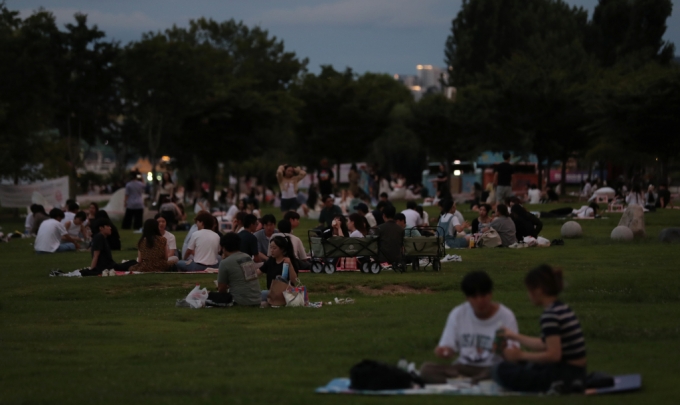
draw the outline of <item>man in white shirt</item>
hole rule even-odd
[[[531,184],[531,185],[528,191],[529,203],[530,204],[539,204],[541,199],[541,192],[538,188],[536,184]]]
[[[211,214],[205,212],[197,215],[195,221],[198,230],[192,234],[184,256],[184,260],[177,261],[177,268],[181,271],[187,272],[204,270],[207,268],[213,268],[217,266],[218,262],[219,243],[220,239],[219,235],[212,230],[214,218]],[[188,259],[193,254],[193,260]]]
[[[308,269],[306,265],[308,260],[308,257],[301,239],[291,233],[292,229],[290,221],[284,220],[279,221],[278,226],[278,233],[274,233],[271,238],[278,236],[284,236],[289,238],[293,247],[295,256],[301,263],[301,269]],[[267,257],[271,256],[269,251]],[[311,263],[309,263],[310,267],[311,269]]]
[[[50,218],[43,221],[38,230],[34,245],[34,250],[38,253],[56,253],[68,251],[74,251],[79,248],[78,242],[69,235],[67,230],[61,221],[64,217],[63,210],[54,207],[50,212]]]
[[[415,201],[408,201],[407,204],[407,209],[401,212],[403,213],[406,219],[406,224],[407,228],[413,228],[422,225],[423,223],[421,215],[416,211],[417,205]]]
[[[456,361],[452,364],[425,363],[421,368],[421,376],[427,384],[444,384],[448,378],[469,377],[476,381],[490,378],[491,368],[502,360],[503,349],[508,346],[520,347],[516,341],[506,341],[496,332],[505,328],[518,332],[517,322],[512,311],[492,299],[493,282],[486,272],[475,271],[467,274],[461,282],[461,287],[467,301],[453,309],[450,313],[438,345],[434,352],[437,357],[444,359],[451,359],[457,356]]]
[[[375,216],[369,210],[368,206],[364,203],[360,203],[353,207],[356,211],[356,212],[364,216],[367,221],[369,225],[369,228],[373,228],[377,226],[377,222]]]

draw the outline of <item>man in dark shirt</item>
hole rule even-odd
[[[494,176],[494,185],[496,185],[496,203],[504,203],[505,199],[510,197],[513,195],[512,190],[512,181],[513,167],[510,163],[511,154],[506,151],[503,155],[504,161],[496,166]]]
[[[659,184],[659,189],[657,203],[657,207],[661,208],[665,208],[670,205],[671,201],[671,194],[665,184]]]
[[[395,222],[396,209],[392,206],[384,207],[383,214],[383,218],[385,222],[377,227],[376,233],[380,236],[380,241],[379,262],[387,262],[394,265],[401,262],[404,233],[404,229]]]
[[[334,174],[332,170],[328,166],[328,160],[324,159],[321,162],[321,168],[318,173],[319,192],[323,195],[328,195],[333,194],[333,187],[335,182],[334,178]]]
[[[320,213],[319,220],[319,228],[330,228],[332,224],[333,219],[337,216],[342,216],[342,210],[338,206],[334,204],[334,200],[330,195],[325,195],[322,197],[323,207]]]
[[[253,258],[255,262],[260,262],[261,260],[258,247],[258,240],[254,233],[257,228],[257,224],[258,220],[256,216],[252,214],[247,214],[243,221],[243,230],[237,234],[241,241],[240,248],[240,252],[244,253]]]

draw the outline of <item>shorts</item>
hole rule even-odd
[[[496,189],[496,202],[499,203],[504,203],[506,198],[512,197],[514,195],[512,191],[512,187],[510,186],[502,186],[498,185]]]
[[[299,208],[299,204],[297,198],[289,198],[287,199],[281,199],[281,210],[282,212],[293,211],[297,210]]]

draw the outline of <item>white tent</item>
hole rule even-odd
[[[106,206],[101,209],[106,211],[110,219],[117,221],[122,219],[125,213],[125,188],[121,188],[112,194],[110,199]]]
[[[614,189],[610,187],[603,187],[598,189],[597,189],[590,198],[589,201],[594,201],[598,196],[601,197],[606,197],[611,200],[615,198],[616,193]]]

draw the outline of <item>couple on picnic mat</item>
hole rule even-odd
[[[445,384],[449,378],[469,377],[476,381],[492,378],[497,383],[508,390],[528,392],[544,392],[552,390],[560,393],[583,391],[586,374],[586,353],[584,337],[579,320],[568,305],[560,301],[558,296],[563,286],[561,271],[542,264],[528,273],[524,281],[532,303],[544,309],[540,319],[541,337],[531,337],[519,334],[516,320],[512,311],[492,298],[493,282],[487,273],[480,271],[468,273],[462,280],[461,287],[468,301],[453,309],[449,315],[439,343],[435,350],[435,356],[445,359],[450,359],[457,355],[457,360],[451,365],[428,363],[423,364],[420,371],[421,377],[428,384]],[[520,346],[524,347],[530,351],[521,351]]]

